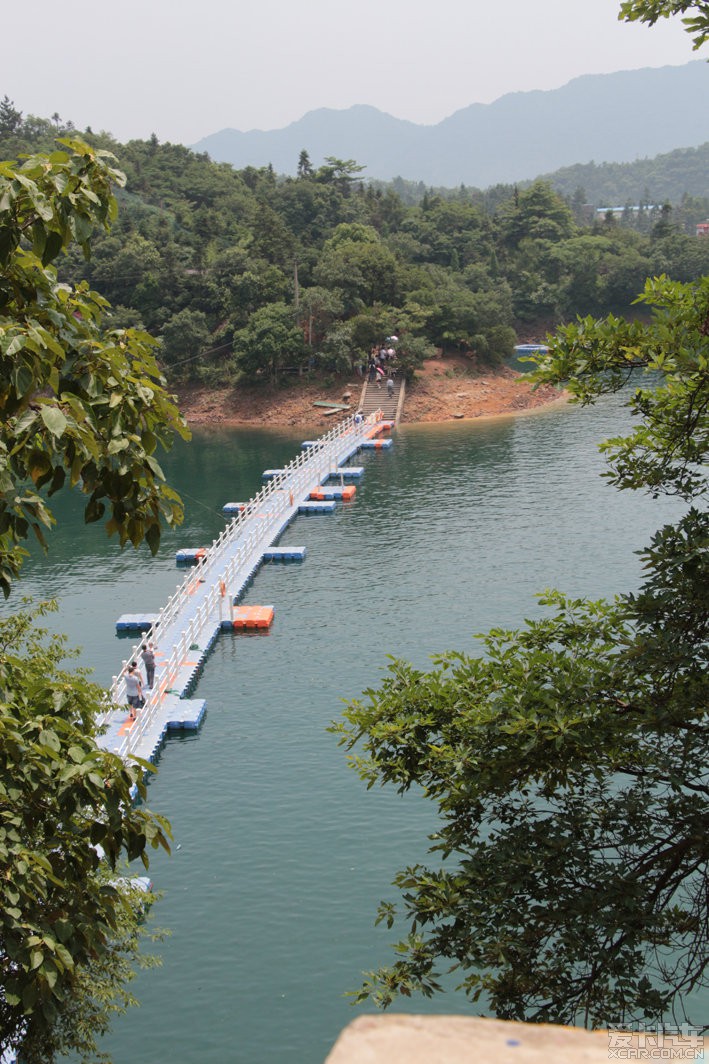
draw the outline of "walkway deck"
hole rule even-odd
[[[313,494],[331,477],[340,475],[343,484],[346,474],[341,468],[354,454],[394,427],[378,410],[358,424],[349,416],[320,439],[304,443],[302,452],[283,470],[272,470],[262,490],[248,501],[209,548],[136,645],[110,688],[111,707],[101,720],[106,729],[99,741],[106,748],[124,757],[134,755],[149,761],[154,760],[169,730],[199,727],[205,708],[204,701],[187,698],[222,627],[232,627],[233,606],[260,566],[264,556]],[[139,645],[149,640],[157,644],[155,683],[135,723],[128,720],[125,692],[125,673],[128,661],[139,660]]]

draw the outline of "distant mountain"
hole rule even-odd
[[[525,179],[577,163],[626,162],[709,141],[709,111],[700,103],[709,97],[709,65],[701,60],[682,65],[579,77],[557,90],[510,93],[489,104],[472,104],[434,126],[425,126],[394,118],[370,106],[358,105],[345,110],[318,109],[280,130],[242,132],[227,128],[192,145],[195,151],[206,151],[216,161],[230,162],[237,167],[271,165],[278,173],[295,174],[300,150],[307,149],[313,166],[319,166],[327,156],[355,160],[366,167],[364,176],[388,181],[398,176],[436,186],[453,187],[462,183],[480,188]]]

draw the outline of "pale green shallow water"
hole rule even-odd
[[[282,540],[308,547],[303,565],[268,565],[257,577],[245,601],[275,604],[276,620],[268,636],[221,636],[195,692],[209,701],[206,720],[198,736],[168,743],[150,791],[151,804],[172,820],[176,845],[172,858],[156,858],[150,872],[165,896],[158,919],[173,932],[161,950],[165,967],[141,976],[136,985],[143,1006],[118,1022],[107,1044],[117,1064],[322,1062],[341,1027],[357,1014],[342,995],[359,984],[360,972],[388,959],[393,934],[373,927],[377,901],[395,895],[389,884],[396,869],[425,856],[425,834],[433,825],[431,812],[419,798],[363,788],[326,729],[346,699],[377,683],[389,652],[422,664],[437,650],[472,647],[472,634],[496,624],[513,625],[540,611],[533,595],[549,585],[593,597],[636,587],[641,573],[635,552],[677,507],[609,488],[599,477],[598,440],[617,431],[623,420],[615,399],[591,411],[561,408],[519,419],[401,428],[392,451],[361,455],[366,470],[354,503],[332,515],[298,518]],[[60,599],[61,613],[53,623],[84,647],[83,660],[94,665],[99,680],[106,683],[132,645],[113,635],[119,613],[158,610],[180,578],[174,566],[175,547],[207,544],[222,527],[221,503],[249,497],[261,487],[261,470],[287,463],[300,448],[300,434],[220,431],[201,435],[166,461],[174,485],[185,493],[187,520],[180,532],[168,536],[157,560],[145,552],[120,554],[99,530],[85,530],[66,504],[49,559],[28,565],[22,591]],[[451,995],[432,1002],[417,1000],[407,1007],[415,1011],[464,1010],[464,1000]]]

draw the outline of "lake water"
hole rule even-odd
[[[209,703],[200,734],[166,744],[149,802],[173,821],[173,856],[156,856],[150,870],[156,887],[165,894],[156,919],[173,933],[160,948],[164,967],[140,975],[134,986],[143,1006],[118,1021],[106,1045],[117,1064],[224,1064],[319,1064],[339,1032],[357,1014],[344,995],[359,985],[361,972],[389,960],[395,933],[373,926],[378,900],[397,896],[390,884],[396,869],[425,858],[427,832],[433,829],[432,812],[421,798],[365,789],[326,729],[343,704],[379,682],[389,653],[424,665],[431,654],[448,648],[474,649],[474,634],[494,625],[516,625],[541,611],[534,594],[550,586],[593,598],[635,588],[641,579],[637,552],[660,524],[677,513],[676,505],[614,490],[602,480],[597,442],[625,425],[625,415],[615,397],[588,411],[557,406],[535,416],[400,428],[391,451],[363,453],[364,474],[353,503],[330,515],[297,518],[282,540],[307,546],[305,563],[263,567],[245,601],[275,605],[275,624],[268,635],[221,635],[195,692]],[[49,558],[29,562],[22,583],[23,594],[58,597],[61,612],[50,623],[83,647],[81,662],[94,666],[97,680],[107,684],[132,644],[114,636],[115,619],[123,612],[158,611],[181,577],[173,562],[176,547],[207,545],[223,526],[222,503],[251,497],[261,486],[261,470],[286,464],[301,446],[300,432],[204,431],[170,455],[164,464],[186,503],[186,524],[166,537],[158,557],[119,549],[98,529],[84,529],[74,505],[62,499]],[[401,1004],[410,1011],[464,1011],[465,1000],[451,995]]]

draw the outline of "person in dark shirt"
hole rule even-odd
[[[154,647],[152,643],[143,644],[141,651],[141,658],[145,667],[146,677],[146,685],[147,689],[151,689],[153,685],[155,672],[155,658]]]

